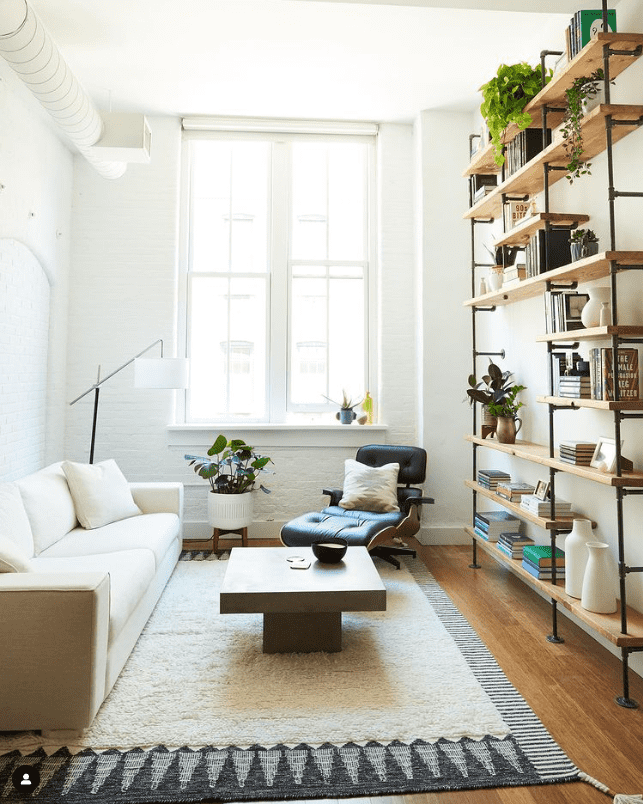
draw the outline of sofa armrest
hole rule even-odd
[[[178,515],[180,520],[183,521],[184,486],[179,482],[131,482],[129,485],[135,502],[143,513],[174,513]]]
[[[48,730],[61,729],[82,730],[89,727],[104,698],[109,625],[110,585],[108,573],[31,573],[0,573],[0,666],[2,670],[2,681],[0,685],[0,730]]]

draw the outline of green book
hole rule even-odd
[[[528,545],[523,548],[523,557],[529,560],[540,567],[551,567],[552,563],[552,554],[551,547],[547,546],[533,545]],[[556,563],[558,567],[564,565],[564,552],[560,549],[556,547]]]
[[[603,31],[602,18],[602,9],[587,9],[576,12],[578,39],[579,50],[585,46],[591,39],[594,33]],[[608,10],[608,32],[616,32],[616,10]]]

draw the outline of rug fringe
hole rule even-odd
[[[582,771],[579,771],[579,778],[588,783],[607,795],[613,796],[613,804],[639,804],[643,803],[643,797],[639,794],[616,794],[605,785]]]

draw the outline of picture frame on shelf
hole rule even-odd
[[[550,481],[539,480],[537,484],[534,492],[534,496],[538,499],[544,501],[549,498],[550,490]]]
[[[614,471],[616,466],[616,446],[615,439],[606,437],[599,437],[590,465],[590,467],[597,469],[603,472],[610,473]]]

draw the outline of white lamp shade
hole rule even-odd
[[[149,388],[183,389],[188,387],[188,374],[189,360],[180,358],[159,358],[155,359],[137,358],[135,362],[135,387]]]

